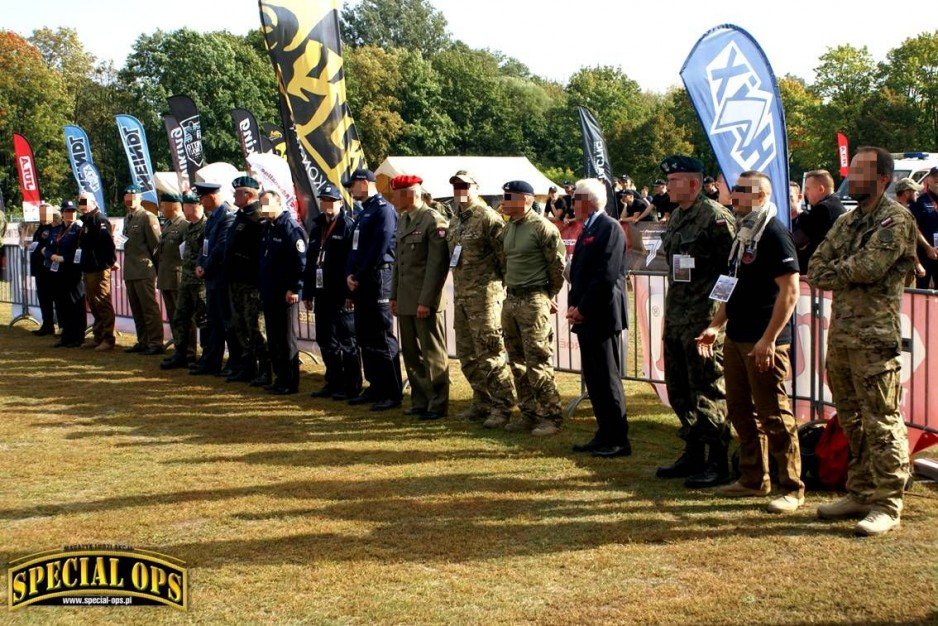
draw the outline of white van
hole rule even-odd
[[[903,178],[910,178],[919,183],[929,172],[934,167],[938,167],[938,153],[916,152],[892,153],[895,163],[893,179],[886,192],[888,197],[895,199],[894,185],[897,181]],[[845,178],[838,189],[837,194],[841,199],[845,207],[853,208],[857,203],[848,194],[847,178]]]

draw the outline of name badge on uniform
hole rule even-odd
[[[360,232],[357,227],[353,232],[352,247],[352,251],[357,251],[359,244],[359,238]]]
[[[672,278],[674,282],[691,282],[691,267],[687,267],[684,265],[685,259],[685,255],[672,255]]]
[[[738,278],[726,275],[720,275],[709,296],[709,299],[725,303],[729,301],[736,286],[738,281]]]
[[[933,234],[933,245],[934,247],[938,247],[938,232],[937,232]]]
[[[186,242],[184,242],[179,245],[179,252],[180,258],[184,258],[185,256],[186,246]]]
[[[462,252],[461,244],[457,244],[454,248],[452,254],[449,265],[452,269],[457,267],[461,256],[461,250]]]
[[[38,242],[33,241],[35,242],[31,242],[28,248],[28,251],[30,254],[34,252],[38,246]]]
[[[52,272],[57,272],[59,269],[59,262],[55,261],[51,263],[50,270]]]
[[[74,256],[74,262],[75,264],[79,264],[81,260],[82,256],[82,249],[78,247],[75,251]]]
[[[202,251],[202,255],[207,257],[208,253],[208,240],[206,239],[204,241],[203,239]]]
[[[316,268],[316,289],[324,289],[324,273],[322,268]]]

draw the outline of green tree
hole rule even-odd
[[[356,4],[346,6],[341,12],[340,28],[342,38],[345,44],[353,47],[370,45],[388,49],[418,50],[428,57],[449,47],[451,41],[447,29],[447,22],[442,13],[433,7],[428,0],[363,0]]]
[[[904,100],[907,107],[914,108],[917,117],[910,128],[916,131],[917,136],[911,139],[907,137],[902,139],[907,149],[914,150],[930,149],[938,151],[938,31],[931,31],[906,40],[899,46],[888,53],[885,61],[879,65],[880,76],[884,87],[888,88],[894,98]]]
[[[374,167],[381,163],[404,132],[405,123],[400,113],[401,103],[397,88],[401,84],[400,53],[395,50],[389,51],[373,46],[345,49],[344,57],[347,97],[363,146],[367,161]]]

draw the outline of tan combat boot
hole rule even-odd
[[[794,512],[804,504],[804,496],[796,492],[789,492],[771,501],[767,506],[767,512],[777,514]]]
[[[523,415],[518,415],[512,418],[504,425],[504,430],[508,432],[530,432],[534,427],[534,421]]]
[[[876,536],[884,534],[898,527],[900,523],[900,518],[880,510],[871,510],[855,527],[856,534],[866,536]]]
[[[508,423],[509,417],[503,414],[494,412],[482,423],[483,427],[491,429],[502,428]]]
[[[542,437],[554,435],[560,431],[560,425],[553,420],[545,419],[538,422],[531,431],[532,436]]]
[[[758,489],[747,487],[737,480],[736,482],[717,488],[715,494],[719,496],[736,498],[743,497],[761,497],[770,494],[770,487],[766,487]]]
[[[849,494],[837,500],[819,505],[817,509],[817,516],[821,519],[832,520],[846,518],[857,518],[865,516],[871,511],[871,507],[859,501],[852,495]]]

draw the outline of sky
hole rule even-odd
[[[536,74],[563,83],[581,66],[617,65],[646,91],[662,92],[680,83],[679,70],[694,44],[711,27],[730,22],[748,30],[763,48],[777,75],[793,74],[811,81],[818,58],[829,47],[847,43],[868,47],[876,62],[907,38],[938,28],[938,19],[924,10],[917,13],[928,18],[900,17],[888,8],[880,15],[859,8],[860,2],[787,0],[773,3],[745,0],[647,2],[631,3],[609,0],[581,0],[563,2],[551,0],[429,0],[447,19],[452,36],[472,46],[500,51],[525,63]],[[100,59],[111,59],[120,68],[138,36],[159,29],[172,30],[186,26],[200,31],[221,30],[244,33],[260,24],[256,0],[159,0],[147,3],[136,0],[39,0],[25,4],[20,0],[0,0],[1,27],[27,36],[38,27],[75,27],[88,50]]]

